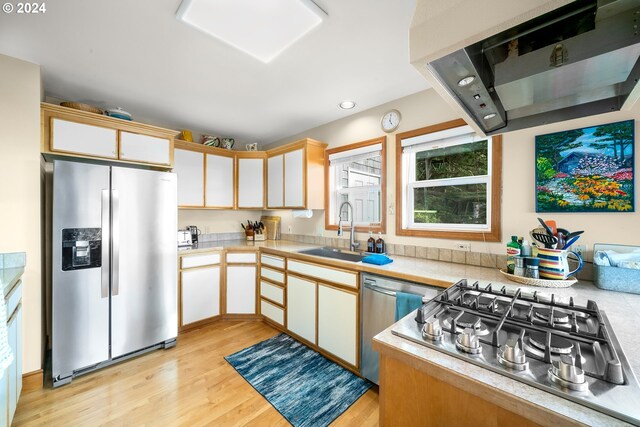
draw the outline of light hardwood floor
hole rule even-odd
[[[222,321],[180,336],[176,347],[169,350],[160,350],[73,380],[71,384],[55,389],[48,388],[23,394],[20,399],[13,425],[46,426],[136,426],[140,425],[159,426],[198,426],[203,425],[226,426],[285,426],[289,423],[225,361],[223,357],[275,335],[279,332],[262,322]],[[378,426],[378,391],[374,386],[332,424],[332,426]]]

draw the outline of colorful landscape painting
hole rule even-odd
[[[536,212],[634,212],[634,120],[626,121],[536,136]]]

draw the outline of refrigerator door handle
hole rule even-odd
[[[109,209],[110,205],[109,194],[109,189],[102,189],[101,200],[101,215],[102,237],[102,253],[101,255],[102,259],[101,278],[101,298],[109,298],[109,284],[110,262],[109,250],[110,230],[110,213]]]
[[[111,259],[112,281],[112,296],[115,296],[119,294],[119,237],[120,233],[119,226],[119,194],[118,190],[112,189],[112,202],[111,206],[112,212],[112,225],[111,230],[112,234],[111,239],[112,255]]]

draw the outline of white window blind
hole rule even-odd
[[[422,151],[432,150],[441,148],[452,147],[458,145],[470,143],[489,139],[486,137],[482,137],[472,132],[465,132],[453,135],[449,135],[442,139],[428,138],[424,138],[420,139],[420,137],[408,138],[413,140],[411,143],[405,144],[406,139],[402,141],[403,153],[414,153]],[[467,130],[471,130],[469,126],[464,126]],[[425,136],[429,136],[432,134],[424,135]]]
[[[335,166],[341,164],[356,162],[369,158],[379,156],[381,156],[382,144],[376,144],[368,146],[331,154],[329,156],[330,165]]]

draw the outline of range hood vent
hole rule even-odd
[[[447,91],[487,135],[499,133],[618,110],[622,108],[640,78],[640,0],[576,1],[438,59],[429,62],[426,66]]]

